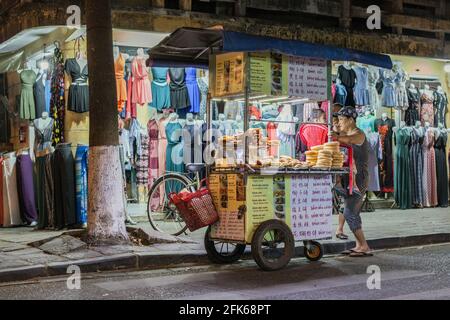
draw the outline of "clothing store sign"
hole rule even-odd
[[[328,78],[327,61],[322,59],[289,56],[288,77],[288,94],[291,96],[296,96],[309,99],[313,101],[324,101],[328,100]]]
[[[291,203],[291,228],[296,241],[325,239],[332,238],[332,219],[333,205],[332,184],[332,179],[331,175],[294,175],[291,179],[291,195],[290,199]]]

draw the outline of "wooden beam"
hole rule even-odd
[[[246,16],[247,0],[236,0],[235,5],[235,15],[239,17],[244,17]]]
[[[179,0],[179,6],[180,10],[188,11],[192,11],[192,0]]]
[[[350,29],[351,27],[351,8],[352,8],[351,4],[351,0],[341,0],[341,8],[342,6],[341,12],[340,23],[340,27],[346,29]]]
[[[395,13],[399,14],[403,13],[403,0],[392,0],[392,5],[391,3],[392,8],[392,12]]]
[[[152,3],[152,7],[157,8],[164,8],[165,6],[165,0],[152,0],[151,3]]]

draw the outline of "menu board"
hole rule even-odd
[[[244,53],[228,53],[226,54],[221,54],[216,56],[216,67],[215,92],[215,96],[222,96],[226,95],[242,93],[244,90]]]
[[[289,56],[288,77],[288,92],[290,96],[295,96],[307,98],[316,101],[324,101],[328,99],[328,72],[327,61],[322,59]]]
[[[256,93],[275,96],[286,95],[288,91],[287,87],[288,81],[288,61],[287,56],[281,54],[266,52],[258,52],[254,53],[250,53],[250,84],[252,93]]]
[[[274,180],[272,176],[249,176],[247,182],[247,207],[246,232],[245,238],[248,243],[251,243],[254,233],[259,225],[264,222],[275,218],[274,213]]]
[[[212,226],[211,237],[217,239],[223,239],[240,241],[244,241],[245,233],[245,211],[243,206],[245,205],[245,189],[242,175],[234,174],[212,174],[209,179],[209,187],[215,205],[219,215],[219,222]]]
[[[270,53],[250,53],[250,84],[252,93],[256,93],[265,94],[269,95],[271,91],[271,84],[270,80],[271,76],[271,72]]]
[[[332,219],[333,205],[332,184],[332,179],[331,175],[296,175],[291,177],[291,228],[296,241],[311,240],[327,239],[332,237]]]

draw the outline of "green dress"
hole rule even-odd
[[[411,128],[401,128],[396,133],[396,144],[397,148],[394,175],[394,190],[395,200],[400,209],[408,209],[412,208],[412,189],[411,170],[411,166],[409,154],[409,150],[411,138]]]
[[[20,118],[27,120],[34,120],[36,117],[35,102],[34,98],[33,87],[36,81],[37,75],[33,70],[25,70],[21,72],[20,76],[22,87],[21,86],[20,107]]]

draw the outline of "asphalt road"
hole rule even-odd
[[[294,259],[287,269],[276,272],[268,273],[260,271],[253,261],[246,261],[230,266],[205,266],[134,272],[123,272],[82,275],[80,291],[67,289],[67,278],[51,278],[25,283],[0,284],[0,299],[68,299],[72,300],[144,299],[234,300],[249,299],[265,300],[306,299],[450,299],[450,244],[410,248],[378,252],[370,258],[328,257],[317,263],[311,263],[303,259]],[[370,276],[370,286],[377,287],[376,276],[368,273],[368,266],[374,266],[372,270],[379,268],[381,281],[378,289],[368,289],[367,283]]]

